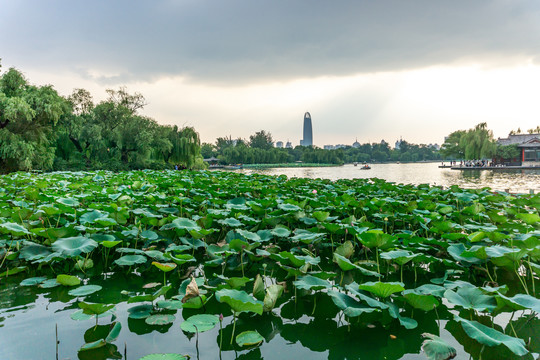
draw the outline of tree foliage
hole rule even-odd
[[[492,157],[495,153],[497,148],[496,144],[494,140],[492,131],[488,129],[486,123],[480,123],[473,128],[466,131],[464,130],[459,130],[452,133],[447,137],[441,149],[441,153],[446,157],[470,160],[477,159],[483,159]]]
[[[50,86],[35,86],[30,84],[18,70],[11,68],[0,76],[0,169],[4,172],[23,170],[67,170],[100,169],[123,170],[145,168],[170,168],[176,164],[182,165],[188,168],[204,167],[200,153],[200,142],[198,133],[191,127],[161,126],[154,120],[140,113],[146,104],[144,97],[139,93],[130,94],[124,87],[117,90],[107,89],[108,99],[95,105],[91,94],[86,89],[75,89],[71,95],[65,98],[61,96]]]

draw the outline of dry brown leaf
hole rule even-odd
[[[196,282],[194,277],[192,275],[191,281],[188,285],[186,289],[186,293],[184,297],[180,300],[184,303],[190,299],[193,298],[200,296],[199,289]]]

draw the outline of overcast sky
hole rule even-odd
[[[512,128],[526,130],[540,125],[540,0],[449,1],[418,0],[404,1],[254,0],[84,1],[62,0],[0,0],[0,55],[3,71],[10,67],[18,67],[35,85],[51,84],[63,95],[69,95],[75,87],[89,89],[97,101],[105,99],[105,89],[126,86],[129,92],[141,92],[149,103],[143,112],[160,123],[194,126],[204,142],[214,142],[218,136],[248,137],[261,129],[271,132],[275,140],[290,141],[297,145],[302,136],[303,115],[307,110],[312,114],[314,143],[318,145],[359,142],[379,142],[382,138],[393,144],[400,137],[412,143],[442,143],[444,136],[457,129],[467,129],[486,121],[496,137],[505,137]]]

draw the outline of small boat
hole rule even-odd
[[[359,164],[356,162],[354,162],[353,165],[356,166]]]
[[[364,170],[368,170],[372,168],[367,164],[364,165],[359,169]]]

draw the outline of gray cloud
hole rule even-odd
[[[458,1],[352,1],[229,0],[225,1],[191,0],[177,1],[98,1],[84,2],[64,0],[50,1],[18,1],[0,0],[0,55],[4,60],[21,68],[26,67],[72,71],[105,83],[121,83],[133,80],[152,80],[163,76],[182,75],[194,81],[213,82],[253,82],[272,79],[277,81],[303,77],[335,76],[384,71],[398,71],[435,65],[473,62],[487,65],[540,59],[540,2],[534,0]]]

